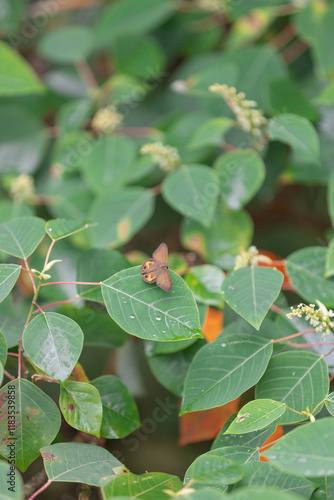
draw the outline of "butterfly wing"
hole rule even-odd
[[[172,287],[172,280],[169,271],[166,269],[161,269],[161,270],[156,279],[156,283],[159,287],[165,291],[170,291]]]
[[[147,259],[141,267],[141,272],[143,280],[149,283],[153,283],[156,282],[157,277],[161,269],[161,266],[154,260],[156,259]]]
[[[161,243],[157,249],[155,251],[152,256],[154,260],[160,264],[165,266],[167,265],[168,253],[168,248],[166,244],[165,243]]]

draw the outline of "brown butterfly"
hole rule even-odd
[[[162,289],[166,291],[170,291],[172,287],[172,280],[170,274],[168,270],[169,266],[167,264],[168,252],[168,248],[165,243],[161,243],[155,251],[150,259],[147,259],[141,267],[141,272],[143,280],[148,283],[156,283]]]

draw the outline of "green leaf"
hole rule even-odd
[[[0,385],[2,384],[4,375],[4,367],[2,363],[0,361]]]
[[[329,383],[328,374],[328,367],[323,357],[311,352],[301,351],[280,353],[272,358],[264,375],[256,387],[256,398],[271,398],[282,403],[296,411],[306,411],[307,407],[312,411],[328,394]],[[278,425],[291,424],[305,420],[307,417],[288,410],[275,423]],[[316,415],[320,411],[323,405],[321,403],[316,411]]]
[[[0,23],[2,36],[7,35],[8,40],[11,46],[15,48],[17,43],[15,39],[17,33],[21,25],[22,19],[24,15],[26,7],[26,0],[3,0],[2,4],[2,8],[0,12]]]
[[[65,381],[71,373],[81,353],[83,344],[83,332],[77,323],[66,316],[56,313],[44,313],[39,315],[30,322],[25,329],[22,339],[23,348],[32,363],[56,380]]]
[[[207,121],[203,124],[199,126],[195,132],[190,140],[188,147],[192,149],[197,149],[202,148],[205,146],[219,146],[221,143],[225,134],[232,128],[234,122],[230,119],[225,117],[219,118],[213,118]]]
[[[270,82],[270,101],[273,114],[276,115],[283,113],[287,113],[301,116],[311,121],[314,121],[318,119],[318,112],[311,102],[299,86],[291,80],[287,79],[277,79]]]
[[[94,33],[89,27],[81,25],[73,25],[71,26],[66,26],[53,31],[46,32],[39,41],[38,46],[39,53],[47,60],[54,63],[59,63],[68,64],[77,62],[81,60],[86,60],[93,48],[94,40]]]
[[[223,283],[222,290],[225,300],[229,306],[258,330],[268,311],[273,302],[276,300],[280,292],[283,281],[283,274],[274,268],[258,267],[246,267],[230,272]]]
[[[312,423],[305,424],[294,429],[283,437],[268,450],[262,453],[276,465],[283,469],[293,473],[300,474],[307,476],[316,476],[333,475],[334,465],[334,457],[333,453],[334,445],[334,419],[331,417],[319,419]]]
[[[237,489],[248,486],[257,486],[258,488],[269,487],[275,487],[279,489],[280,493],[293,493],[299,496],[297,497],[309,498],[315,487],[311,481],[300,475],[292,474],[286,471],[283,471],[271,463],[257,462],[252,461],[243,465],[243,470],[244,474],[242,479],[236,486]]]
[[[4,366],[5,366],[7,358],[7,351],[8,349],[6,339],[4,335],[0,332],[0,363]]]
[[[293,286],[301,297],[307,301],[313,303],[317,300],[321,301],[326,307],[330,307],[334,306],[334,279],[325,279],[326,262],[327,252],[326,248],[319,247],[312,247],[304,248],[293,253],[287,258],[286,267],[288,274]]]
[[[49,209],[54,217],[77,220],[80,224],[87,216],[87,212],[93,199],[93,195],[86,185],[77,178],[69,178],[71,179],[66,178],[60,178],[54,179],[48,193],[54,197],[54,203],[50,205]]]
[[[159,472],[136,475],[127,471],[111,479],[107,478],[101,482],[101,489],[104,500],[108,500],[118,496],[129,496],[145,500],[170,500],[171,496],[168,492],[175,492],[180,490],[183,486],[179,478],[175,476]]]
[[[132,432],[140,426],[140,420],[136,404],[127,388],[117,377],[110,375],[105,375],[90,382],[99,392],[102,400],[103,414],[101,429],[101,436],[108,439],[123,438]]]
[[[297,494],[297,495],[286,492],[282,492],[276,488],[269,487],[260,489],[259,486],[252,487],[240,488],[228,495],[228,500],[269,500],[300,500],[301,496]]]
[[[185,277],[185,281],[186,283],[192,291],[197,302],[216,307],[223,308],[224,300],[221,290],[222,284],[225,276],[222,270],[218,267],[207,264],[203,265],[193,266],[190,271]]]
[[[243,475],[243,470],[241,466],[226,458],[221,456],[217,449],[200,456],[190,465],[185,474],[185,484],[190,480],[196,483],[202,483],[206,485],[224,485],[233,484],[239,481]]]
[[[326,263],[325,278],[329,278],[333,276],[334,274],[334,237],[332,237],[329,242],[326,255]]]
[[[297,115],[289,114],[282,114],[270,120],[268,127],[268,133],[270,138],[288,144],[293,149],[295,160],[299,163],[314,163],[319,164],[320,159],[319,156],[320,152],[319,141],[317,134],[313,126],[307,119]]]
[[[162,194],[165,200],[170,206],[183,215],[201,223],[208,228],[212,220],[217,203],[219,191],[218,179],[214,171],[210,168],[204,165],[185,165],[167,175],[162,184]]]
[[[130,240],[146,223],[152,216],[154,209],[154,197],[149,190],[139,187],[134,187],[106,193],[97,198],[93,205],[90,215],[91,220],[99,224],[92,229],[94,243],[99,247],[110,246],[119,246]]]
[[[124,330],[140,338],[151,340],[181,340],[198,337],[202,337],[197,306],[193,296],[181,277],[170,270],[173,284],[171,292],[165,292],[154,284],[144,283],[140,273],[140,265],[119,272],[102,283],[102,295],[109,314]]]
[[[18,344],[18,340],[21,336],[23,331],[25,320],[22,318],[17,318],[1,313],[0,314],[0,332],[2,332],[6,340],[8,348],[9,349],[17,345]]]
[[[0,77],[0,96],[13,96],[25,94],[33,94],[45,92],[45,88],[30,67],[19,53],[15,51],[3,41],[0,41],[0,58],[1,62]]]
[[[107,476],[115,475],[113,469],[122,465],[115,457],[102,447],[83,443],[60,443],[44,447],[40,450],[44,463],[45,470],[50,481],[53,482],[75,482],[98,486],[101,478]]]
[[[107,45],[113,40],[120,35],[141,35],[157,27],[171,15],[174,6],[174,2],[170,0],[142,0],[139,2],[136,0],[119,0],[105,7],[102,11],[96,26],[96,36],[98,45]]]
[[[113,191],[127,183],[131,171],[131,167],[135,160],[136,156],[136,147],[134,141],[128,138],[119,136],[102,137],[95,141],[90,148],[89,152],[83,159],[82,166],[83,172],[88,184],[98,193],[109,191],[108,192],[108,198],[112,198],[113,194],[109,192],[111,189]]]
[[[255,401],[251,401],[241,408],[236,417],[227,430],[225,434],[242,434],[255,431],[267,427],[281,416],[285,412],[286,408],[285,404],[268,399],[260,399]]]
[[[182,243],[184,247],[199,254],[203,259],[224,269],[229,269],[234,266],[235,256],[239,254],[242,248],[248,248],[251,242],[253,229],[253,224],[251,219],[247,212],[243,211],[228,211],[225,206],[219,205],[210,227],[204,228],[202,224],[194,221],[188,220],[183,221],[181,232]]]
[[[56,241],[67,237],[77,233],[86,229],[90,227],[94,226],[94,224],[87,222],[83,222],[79,224],[75,221],[64,219],[54,219],[46,222],[45,226],[45,230],[52,240]]]
[[[334,392],[328,394],[325,400],[325,404],[328,411],[333,417],[334,415]]]
[[[85,281],[98,283],[118,272],[129,267],[129,263],[121,253],[115,250],[101,249],[90,249],[80,255],[77,261],[76,272],[76,281]],[[101,287],[94,285],[76,285],[77,293],[85,299],[98,302],[103,302]]]
[[[56,124],[59,128],[62,135],[70,132],[77,131],[82,128],[86,119],[88,119],[91,111],[92,105],[92,101],[87,97],[79,99],[74,99],[62,105],[57,114],[56,120]]]
[[[237,414],[235,413],[225,423],[223,428],[218,435],[213,443],[212,448],[213,449],[225,447],[233,447],[238,446],[243,447],[260,448],[270,435],[276,430],[276,426],[271,426],[265,429],[259,430],[244,434],[225,434],[228,428],[235,418]]]
[[[229,208],[234,210],[238,210],[248,203],[258,191],[262,185],[265,178],[265,166],[261,157],[253,150],[238,150],[223,154],[215,161],[214,166],[218,176],[220,184],[220,188],[223,199]]]
[[[4,461],[0,461],[0,484],[3,485],[3,490],[0,493],[0,500],[24,500],[23,480],[19,472],[14,465]],[[8,489],[12,487],[12,490]],[[6,489],[4,486],[6,484]]]
[[[263,374],[268,364],[272,351],[272,342],[262,338],[243,335],[227,335],[203,347],[196,355],[189,369],[185,384],[184,394],[180,415],[188,412],[207,409],[220,406],[235,399],[257,382]]]
[[[24,379],[17,379],[11,381],[0,390],[0,452],[7,460],[10,456],[11,449],[15,450],[15,464],[23,473],[38,456],[40,447],[50,444],[58,433],[60,427],[61,421],[59,410],[53,400],[32,383]],[[8,412],[13,410],[10,406],[10,401],[13,401],[15,408],[15,427],[10,434],[8,427]],[[13,439],[14,445],[12,448],[8,447],[8,439]],[[14,397],[14,399],[9,399],[9,396]]]
[[[315,491],[311,497],[311,500],[330,500],[334,495],[334,476],[329,476],[326,475],[322,476],[310,477],[313,483],[320,487]]]
[[[327,200],[328,210],[332,225],[334,228],[334,175],[331,175],[328,188],[327,195]]]
[[[20,274],[21,266],[13,264],[0,264],[0,301],[1,303],[10,292],[15,284]]]
[[[38,118],[24,108],[17,105],[6,104],[1,106],[0,125],[0,172],[14,174],[31,174],[35,172],[43,159],[48,142],[48,138],[46,134],[46,129]]]
[[[100,437],[100,430],[102,419],[102,407],[101,398],[98,390],[92,385],[84,382],[68,381],[62,385],[60,389],[59,406],[67,423],[76,429]]]
[[[127,74],[134,77],[147,79],[158,78],[161,74],[165,66],[165,54],[161,47],[155,39],[147,36],[131,36],[131,34],[117,36],[112,45],[112,50],[114,57],[114,63],[119,73]]]
[[[36,217],[20,217],[22,218],[13,219],[5,223],[0,224],[0,250],[22,259],[25,259],[31,255],[45,235],[44,228],[45,224],[44,220]]]

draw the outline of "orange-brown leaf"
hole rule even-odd
[[[221,334],[223,330],[223,311],[210,306],[207,310],[202,330],[205,337],[208,342],[211,342],[215,340],[219,334]]]
[[[274,267],[281,272],[284,276],[284,278],[282,286],[282,290],[285,290],[294,291],[294,289],[286,270],[286,264],[285,260],[278,256],[273,253],[274,252],[260,250],[258,255],[262,255],[268,257],[272,260],[272,263],[259,262],[258,264],[259,266],[268,267]]]
[[[71,373],[69,377],[69,380],[73,381],[84,382],[88,383],[90,381],[89,380],[82,366],[79,362],[77,362]]]
[[[236,412],[239,408],[240,397],[222,406],[206,410],[193,412],[182,415],[179,419],[179,444],[182,446],[190,443],[214,439],[230,416]]]
[[[269,459],[262,455],[261,454],[263,452],[270,448],[272,445],[284,435],[284,432],[282,426],[278,425],[276,429],[267,439],[260,448],[260,461],[270,461]]]

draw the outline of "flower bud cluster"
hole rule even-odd
[[[26,203],[33,204],[36,198],[34,186],[34,182],[33,177],[25,174],[21,174],[14,179],[11,183],[10,188],[10,195],[16,202],[20,203],[24,202]]]
[[[229,0],[196,0],[195,3],[197,7],[205,11],[211,12],[214,13],[225,14],[228,10]]]
[[[161,169],[169,172],[173,170],[180,165],[180,158],[177,149],[173,147],[164,145],[160,142],[147,144],[142,146],[141,151],[140,149],[141,154],[151,154],[155,162],[158,163]]]
[[[334,313],[331,309],[329,310],[319,301],[317,301],[318,309],[315,309],[315,304],[311,304],[307,305],[302,303],[297,306],[297,308],[291,307],[291,312],[286,315],[290,319],[296,316],[301,319],[304,314],[304,319],[310,323],[314,327],[316,332],[323,332],[323,336],[325,336],[332,332],[334,328]]]
[[[221,95],[227,104],[234,113],[237,119],[237,122],[242,130],[252,133],[252,135],[257,136],[261,134],[261,129],[267,124],[267,120],[264,116],[262,111],[258,109],[252,109],[257,107],[257,103],[254,100],[246,100],[244,92],[237,92],[235,87],[229,87],[225,84],[214,84],[209,87],[210,91]]]
[[[93,130],[97,132],[102,134],[107,135],[111,134],[121,123],[124,117],[117,111],[115,106],[111,105],[104,108],[99,109],[96,113],[92,119],[91,124]]]
[[[258,250],[255,246],[251,246],[246,250],[242,249],[240,253],[236,258],[234,269],[235,270],[239,269],[244,267],[255,266],[262,262],[269,264],[273,261],[268,257],[264,255],[259,254]]]

